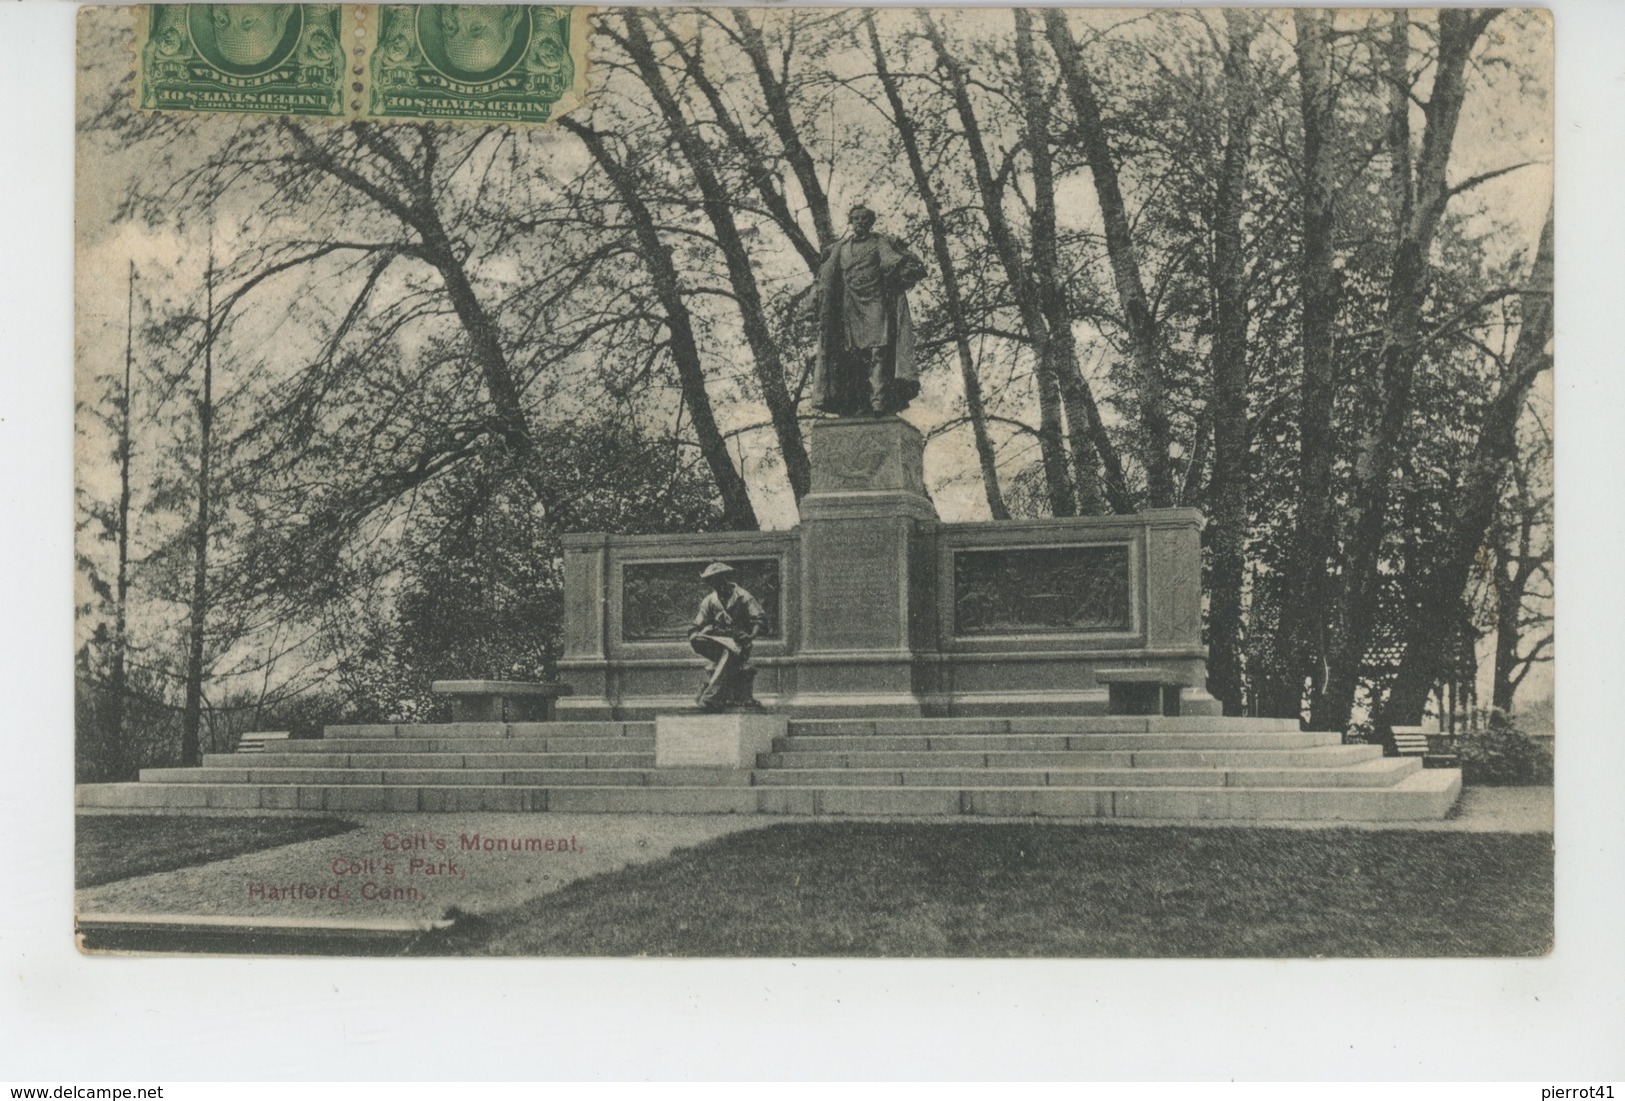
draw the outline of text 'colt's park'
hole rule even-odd
[[[273,4],[84,9],[79,19],[77,732],[81,936],[88,948],[311,947],[537,954],[1532,954],[1551,944],[1553,228],[1550,16],[1535,10],[677,9]],[[468,854],[372,852],[375,837],[486,838]],[[1097,915],[1072,891],[1120,868],[1126,900]],[[597,853],[602,865],[516,886],[514,868]],[[826,870],[825,917],[773,916]],[[640,892],[669,899],[668,915],[621,907]],[[1196,900],[1189,927],[1168,911],[1169,890]],[[138,833],[145,863],[116,855]]]

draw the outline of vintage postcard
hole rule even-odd
[[[80,10],[77,187],[77,939],[86,952],[587,956],[1280,957],[1540,956],[1553,947],[1553,24],[1542,9],[697,8],[350,4],[160,4]]]

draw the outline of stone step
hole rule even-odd
[[[142,769],[140,775],[141,783],[201,784],[352,785],[415,786],[514,785],[543,787],[556,785],[639,786],[750,786],[750,771],[691,768],[654,769],[652,759],[646,768],[600,768],[588,767],[493,769],[472,767],[383,769],[342,767],[223,767]]]
[[[1008,718],[885,718],[870,720],[818,719],[790,720],[790,736],[852,735],[861,736],[919,734],[1141,733],[1272,733],[1299,732],[1301,723],[1295,719],[1134,716],[1038,717]]]
[[[1027,734],[849,735],[790,736],[773,740],[775,752],[822,751],[1014,751],[1199,749],[1285,749],[1340,745],[1341,736],[1327,732],[1283,732],[1279,733],[1065,734]]]
[[[793,735],[775,740],[775,749],[785,752],[850,750],[873,751],[990,751],[1272,749],[1308,748],[1339,745],[1340,736],[1325,732],[1233,733],[1194,732],[1190,733],[984,734],[880,735]],[[571,753],[654,752],[654,735],[626,735],[602,738],[570,736],[517,738],[455,737],[396,739],[336,738],[292,742],[257,755],[266,757],[385,753],[390,754]]]
[[[393,738],[406,739],[478,737],[482,738],[555,737],[589,737],[654,736],[654,722],[595,722],[561,721],[556,722],[500,723],[393,724],[363,724],[331,725],[324,728],[324,739],[374,738]]]
[[[653,752],[653,737],[586,739],[574,737],[554,739],[493,739],[477,738],[455,739],[369,739],[311,740],[274,751],[307,754],[388,754],[392,755],[501,752],[514,753]]]
[[[479,811],[542,811],[588,813],[746,813],[827,815],[1034,816],[1193,820],[1263,820],[1390,821],[1441,819],[1459,796],[1461,778],[1458,770],[1416,770],[1396,784],[1380,787],[1298,788],[1138,787],[1021,787],[1009,788],[814,786],[712,787],[628,787],[606,786],[541,787],[469,785],[408,787],[369,785],[308,785],[135,783],[80,785],[75,796],[80,807],[183,810],[199,808],[324,810],[338,812]]]
[[[439,785],[432,786],[169,783],[81,784],[75,795],[80,807],[187,811],[201,809],[328,811],[354,813],[376,812],[531,811],[629,813],[756,813],[758,789],[747,786],[698,786],[676,787],[602,786]]]
[[[1306,768],[1169,768],[1145,767],[1040,769],[988,766],[979,767],[886,769],[835,767],[774,767],[746,770],[564,767],[552,769],[299,767],[223,767],[143,769],[140,774],[141,783],[434,786],[448,785],[595,786],[790,786],[1067,787],[1168,786],[1235,787],[1373,786],[1386,777],[1397,780],[1422,766],[1418,758],[1380,758],[1351,766]]]
[[[754,784],[761,786],[821,787],[825,786],[1003,788],[1076,787],[1121,789],[1147,787],[1257,788],[1372,787],[1398,782],[1420,768],[1420,760],[1380,758],[1368,763],[1345,767],[1272,769],[1164,769],[1154,768],[1033,770],[996,768],[884,770],[855,768],[818,769],[778,768],[755,771]]]
[[[884,719],[868,720],[818,719],[791,720],[789,726],[792,736],[857,735],[1034,734],[1127,733],[1287,733],[1300,731],[1298,720],[1245,718],[1096,716],[1072,717]],[[597,722],[561,721],[521,723],[340,724],[324,727],[324,740],[383,739],[413,740],[447,738],[653,737],[653,722]]]
[[[399,754],[424,753],[535,752],[653,752],[654,735],[600,738],[565,736],[553,738],[478,738],[368,739],[355,738],[333,739],[315,739],[290,743],[269,752],[306,754],[381,753]]]
[[[1396,785],[1378,788],[1303,789],[1215,788],[1027,788],[1023,789],[883,788],[762,788],[761,812],[779,814],[1037,817],[1074,817],[1182,821],[1221,820],[1250,821],[1416,821],[1443,818],[1460,794],[1460,773],[1453,770],[1418,770]]]
[[[439,769],[477,768],[498,769],[529,768],[630,768],[653,767],[656,757],[652,749],[638,752],[572,753],[529,752],[469,753],[389,753],[307,754],[302,753],[272,754],[206,754],[203,758],[204,767],[233,768],[276,768]]]
[[[1079,750],[1025,751],[938,750],[829,752],[817,751],[776,752],[760,756],[759,768],[1036,768],[1211,768],[1308,767],[1355,763],[1383,756],[1380,746],[1350,745],[1290,750]],[[559,769],[650,768],[656,759],[652,752],[590,753],[511,752],[507,753],[331,753],[205,754],[204,768],[250,769],[282,768],[417,769]]]
[[[800,750],[759,755],[759,768],[894,768],[898,769],[1003,767],[1008,768],[1192,768],[1331,767],[1382,758],[1382,747],[1366,745],[1339,745],[1292,749],[1156,750],[1083,750],[1019,751],[941,750],[829,752]]]

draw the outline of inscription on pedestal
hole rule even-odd
[[[809,557],[820,564],[809,580],[809,606],[817,611],[809,617],[810,637],[821,648],[861,649],[866,648],[895,648],[905,641],[901,636],[902,599],[898,559],[902,532],[893,521],[827,521],[809,534]]]

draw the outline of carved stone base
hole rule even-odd
[[[656,768],[695,768],[750,769],[756,767],[758,754],[771,752],[774,738],[786,736],[787,720],[775,715],[742,713],[695,715],[661,715],[656,718]]]
[[[811,491],[800,504],[803,523],[819,518],[898,517],[935,521],[937,515],[925,490],[923,474],[923,437],[913,426],[894,416],[874,418],[844,418],[815,421],[810,434],[812,477]]]
[[[935,510],[923,487],[923,436],[909,423],[890,417],[817,421],[811,431],[812,490],[801,502],[801,546],[806,566],[802,586],[803,607],[795,704],[798,713],[827,714],[879,707],[879,714],[922,715],[913,666],[920,602],[928,591],[933,564],[923,552],[921,529],[937,521]]]

